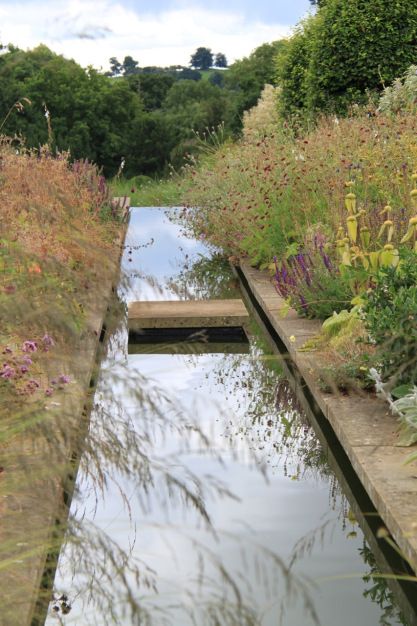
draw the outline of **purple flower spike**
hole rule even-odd
[[[70,377],[66,375],[60,375],[58,381],[62,384],[68,384],[70,381]]]
[[[5,347],[4,351],[3,349],[3,354],[11,354],[13,352],[11,348],[9,347]]]
[[[23,374],[27,373],[29,371],[27,366],[26,365],[22,365],[20,368],[20,372]]]
[[[332,264],[329,257],[326,253],[323,252],[322,257],[325,267],[327,268],[329,272],[331,272],[333,268]]]
[[[32,365],[33,361],[32,360],[29,356],[25,355],[23,358],[23,362],[28,366]]]
[[[53,394],[54,390],[53,388],[47,388],[45,391],[45,395],[49,397],[50,396]]]

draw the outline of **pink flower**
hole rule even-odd
[[[34,341],[25,341],[22,346],[22,351],[25,352],[36,352],[37,350],[37,343]]]
[[[53,388],[47,388],[45,391],[45,395],[49,397],[50,396],[52,395],[54,391]]]
[[[47,334],[45,334],[42,339],[43,344],[45,348],[45,350],[47,350],[55,345],[55,343],[52,337]]]
[[[20,368],[20,372],[23,374],[27,373],[28,371],[28,367],[26,365],[22,365]]]
[[[68,384],[70,381],[70,377],[66,375],[60,375],[58,381],[59,379],[59,383],[64,384]]]
[[[29,356],[25,355],[23,358],[23,362],[28,366],[30,366],[33,362],[31,358]]]
[[[16,370],[7,364],[3,364],[3,369],[0,375],[1,375],[1,377],[5,379],[9,379],[14,378],[14,377],[16,374]]]

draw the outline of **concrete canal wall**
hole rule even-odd
[[[281,313],[286,307],[284,300],[278,295],[267,272],[257,270],[242,262],[240,268],[250,290],[285,346],[291,359],[296,365],[317,404],[327,419],[345,451],[356,473],[375,507],[414,571],[417,571],[417,463],[404,464],[413,449],[398,446],[397,424],[395,419],[389,412],[385,402],[368,394],[343,396],[325,393],[320,390],[317,381],[317,369],[326,365],[314,352],[305,352],[300,349],[307,340],[318,334],[320,327],[320,322],[300,318],[293,309],[285,316]]]
[[[66,391],[59,398],[59,408],[51,402],[50,413],[57,409],[61,415],[40,426],[46,430],[50,428],[63,430],[54,436],[62,456],[62,467],[55,467],[48,455],[48,447],[45,443],[45,434],[41,431],[39,436],[23,434],[12,439],[5,449],[5,472],[14,475],[5,498],[0,537],[3,545],[8,546],[9,558],[4,560],[0,578],[2,597],[2,611],[0,617],[0,626],[25,626],[43,624],[51,590],[45,586],[45,573],[54,573],[56,559],[51,557],[51,544],[55,548],[53,555],[59,553],[64,527],[59,531],[57,523],[65,523],[71,501],[76,473],[78,468],[81,440],[88,432],[88,422],[101,339],[110,301],[119,281],[121,256],[127,228],[125,221],[114,245],[114,257],[105,279],[97,282],[85,311],[87,321],[84,329],[65,360],[71,383]],[[120,207],[127,211],[126,202]],[[39,478],[32,479],[27,472]]]

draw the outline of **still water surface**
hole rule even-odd
[[[112,558],[100,561],[97,546],[86,560],[98,560],[92,577],[78,555],[74,568],[75,549],[68,544],[62,551],[56,584],[58,590],[67,594],[72,607],[68,616],[52,610],[46,624],[105,624],[113,610],[116,624],[224,625],[305,626],[316,623],[326,626],[369,626],[402,624],[384,584],[372,592],[375,582],[367,578],[375,566],[373,557],[315,435],[285,379],[279,358],[274,356],[254,321],[248,330],[248,343],[180,347],[161,344],[128,346],[126,328],[120,325],[110,339],[108,353],[101,369],[91,427],[92,436],[108,441],[102,419],[116,438],[109,447],[117,457],[117,441],[139,461],[130,474],[103,452],[100,462],[108,482],[100,495],[87,458],[82,460],[71,514],[91,529],[92,537],[100,532],[128,554],[130,562],[138,563],[141,579],[126,570],[125,584],[112,573]],[[171,222],[161,208],[133,208],[122,266],[131,280],[119,290],[124,301],[139,300],[239,297],[238,287],[226,265],[201,243],[185,237],[178,225]],[[128,423],[138,440],[129,444],[124,429]],[[138,599],[143,611],[141,618],[130,609]],[[133,599],[125,592],[129,584]]]

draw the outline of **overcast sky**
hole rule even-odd
[[[0,0],[0,43],[12,43],[24,49],[44,43],[57,52],[74,59],[83,66],[91,65],[108,70],[108,59],[114,55],[122,61],[125,55],[130,55],[139,61],[140,66],[153,65],[167,66],[173,64],[188,65],[191,55],[198,46],[206,46],[217,52],[224,52],[230,62],[247,55],[260,44],[278,39],[290,34],[292,27],[306,14],[310,7],[309,0],[186,0],[29,0]]]

